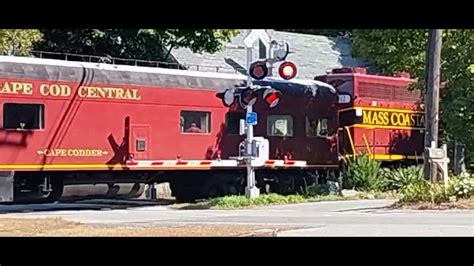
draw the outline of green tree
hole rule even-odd
[[[44,51],[114,57],[120,58],[165,61],[169,60],[172,49],[182,47],[188,47],[194,52],[208,52],[213,53],[221,49],[224,43],[230,41],[230,38],[236,35],[239,31],[222,29],[218,30],[206,29],[84,29],[78,30],[56,29],[44,29],[40,31],[44,34],[44,40],[36,45],[35,49]]]
[[[442,52],[443,64],[441,77],[447,84],[447,88],[442,91],[442,100],[440,105],[441,111],[441,120],[450,136],[457,136],[466,145],[468,165],[474,163],[474,44],[474,30],[452,30],[447,32],[443,37],[445,39]]]
[[[42,39],[42,34],[39,30],[35,29],[0,29],[0,54],[5,55],[27,55],[30,51],[34,44]]]
[[[399,71],[405,71],[409,72],[416,77],[423,77],[425,57],[425,51],[427,40],[427,30],[386,30],[353,30],[351,38],[353,43],[352,50],[354,56],[365,58],[369,64],[377,68],[380,73],[390,75]]]
[[[459,137],[467,146],[468,158],[474,159],[474,44],[474,30],[469,29],[465,30],[443,30],[443,36],[441,82],[446,83],[446,88],[441,90],[440,117],[441,136],[447,141],[451,140],[453,135]],[[427,39],[427,30],[352,30],[353,55],[365,58],[383,74],[391,74],[397,71],[407,71],[417,78],[416,88],[423,89],[425,81],[424,76]]]

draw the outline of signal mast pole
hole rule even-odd
[[[255,185],[255,172],[252,166],[252,158],[248,155],[251,155],[252,148],[253,132],[253,125],[249,124],[247,126],[246,134],[247,156],[249,156],[246,161],[247,165],[247,186],[245,190],[245,194],[247,198],[255,198],[259,196],[259,189]],[[252,48],[247,47],[247,70],[250,71],[250,67],[252,60]],[[247,87],[252,89],[253,85],[252,78],[248,72],[247,79]],[[253,112],[253,104],[248,104],[246,110],[246,116]]]
[[[246,151],[245,158],[247,174],[247,185],[245,189],[245,194],[247,198],[255,198],[259,196],[259,190],[256,186],[255,177],[255,172],[252,166],[252,155],[253,125],[251,124],[247,124],[246,133],[246,141],[245,139]],[[252,89],[253,89],[253,83],[252,78],[250,74],[250,67],[252,63],[253,57],[253,45],[247,44],[247,42],[245,46],[228,47],[235,49],[241,49],[245,47],[247,55],[247,63],[246,61],[247,69],[247,78],[246,87]],[[248,104],[246,107],[246,117],[253,112],[253,104]],[[252,30],[248,29],[249,35],[252,33]]]
[[[277,42],[271,41],[270,37],[266,31],[260,30],[249,30],[249,33],[244,40],[245,45],[247,49],[247,82],[246,87],[252,91],[256,89],[263,89],[263,87],[253,85],[252,78],[260,80],[261,79],[268,75],[272,70],[267,68],[267,63],[281,61],[285,59],[289,52],[289,45],[285,42]],[[252,162],[254,154],[253,148],[253,125],[257,125],[257,114],[253,112],[253,104],[257,101],[253,100],[246,104],[246,122],[247,126],[246,133],[246,142],[245,140],[246,150],[245,158],[247,169],[247,186],[245,189],[246,198],[255,198],[259,196],[259,190],[256,186],[255,177],[255,172],[252,166]],[[262,49],[266,49],[264,55],[265,57],[263,65],[258,61],[252,64],[253,56],[253,50],[257,41],[259,46],[259,51],[262,52]],[[293,63],[287,62],[281,66],[289,67],[290,73],[288,74],[279,74],[285,79],[290,79],[295,77],[296,73],[296,69]],[[252,71],[258,67],[262,68],[263,75],[257,75]],[[279,99],[273,99],[269,104],[271,109],[278,103]],[[266,96],[268,91],[264,91],[264,100],[267,100]],[[271,45],[277,45],[276,49]],[[272,52],[275,52],[276,56],[275,58]]]

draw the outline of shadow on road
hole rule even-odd
[[[199,210],[210,209],[212,206],[208,204],[195,204],[192,203],[188,204],[180,206],[175,206],[171,207],[172,209],[179,210]]]
[[[355,208],[354,208],[339,210],[335,211],[338,212],[348,212],[359,211],[371,213],[369,212],[375,212],[379,210],[392,210],[393,208],[393,204],[391,204],[392,205],[374,207]]]
[[[106,210],[127,209],[152,206],[164,206],[174,204],[175,200],[168,199],[148,200],[144,200],[136,199],[132,200],[102,199],[92,199],[88,200],[66,200],[54,203],[40,204],[16,204],[0,205],[0,213],[6,214],[7,213],[19,213],[61,211],[95,210]]]

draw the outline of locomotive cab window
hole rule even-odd
[[[328,136],[331,132],[330,124],[330,120],[326,118],[322,118],[318,119],[314,118],[306,117],[306,136],[309,137],[324,137]]]
[[[181,133],[210,133],[210,112],[196,111],[181,111],[180,122]]]
[[[44,128],[44,105],[38,104],[28,104],[8,103],[3,104],[3,128],[13,130],[39,130]]]
[[[288,115],[269,115],[267,119],[267,135],[272,136],[292,137],[293,135],[293,120],[292,116]]]

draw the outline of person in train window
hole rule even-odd
[[[188,133],[203,133],[201,129],[198,127],[197,127],[196,123],[191,123],[191,127],[190,127],[185,131]]]

